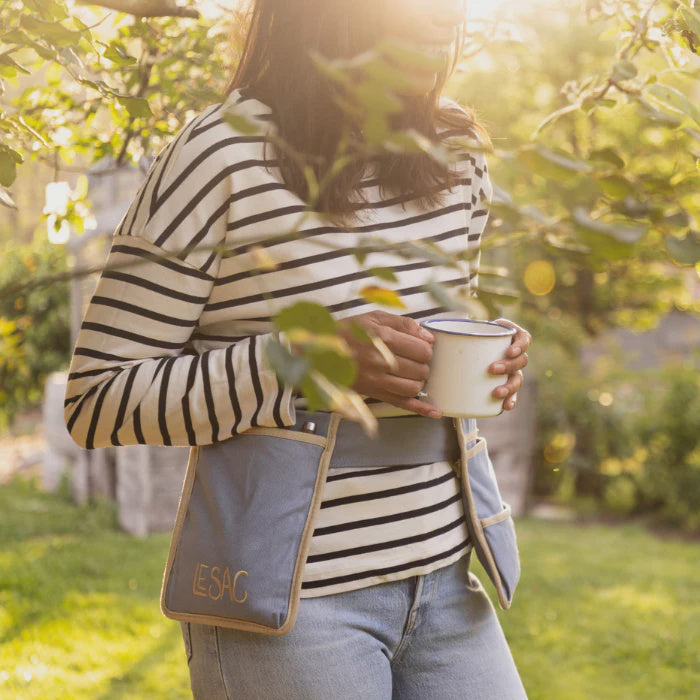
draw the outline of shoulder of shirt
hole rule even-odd
[[[255,143],[255,136],[263,134],[270,123],[267,118],[270,112],[266,105],[253,99],[243,99],[235,90],[218,103],[211,104],[201,110],[186,123],[157,155],[155,160],[167,159],[165,179],[171,179],[190,166],[195,159],[205,157],[210,162],[212,171],[223,168],[231,162],[231,149],[238,149],[241,158],[246,144]]]
[[[490,150],[490,146],[484,139],[478,129],[469,129],[467,132],[447,137],[446,141],[450,141],[454,139],[454,143],[465,144],[461,151],[461,160],[468,161],[474,166],[483,169],[486,162],[486,155]],[[438,106],[442,110],[457,112],[464,116],[471,117],[470,113],[454,99],[445,95],[440,95]],[[438,128],[438,135],[445,133],[450,129],[444,128]]]

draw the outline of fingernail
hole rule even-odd
[[[511,356],[515,357],[519,355],[521,353],[521,349],[520,346],[511,346],[510,351]]]
[[[505,365],[502,363],[498,363],[494,365],[493,366],[493,372],[496,373],[501,373],[505,371]]]
[[[428,415],[432,418],[440,418],[442,415],[441,411],[435,410],[434,411],[430,411]]]
[[[421,328],[421,337],[428,341],[434,341],[434,336],[430,332],[425,329]]]
[[[504,387],[501,387],[496,390],[496,395],[499,397],[504,397],[508,394],[508,390]]]

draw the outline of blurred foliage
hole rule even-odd
[[[449,89],[461,102],[478,106],[497,148],[490,168],[496,187],[490,234],[483,243],[501,265],[484,266],[479,295],[482,307],[426,279],[426,287],[443,307],[492,317],[502,304],[519,298],[518,320],[538,331],[544,322],[583,330],[583,337],[621,323],[649,328],[669,309],[694,307],[677,272],[682,267],[692,274],[699,258],[700,178],[698,171],[700,115],[698,108],[700,15],[693,0],[540,0],[508,6],[508,19],[495,28],[472,22],[463,65]],[[57,0],[8,0],[0,5],[0,79],[10,87],[0,113],[0,202],[13,207],[10,188],[18,166],[28,157],[83,167],[109,156],[118,165],[156,151],[194,114],[220,98],[241,40],[241,13],[231,9],[217,21],[184,16],[167,0],[133,3],[125,0],[75,4]],[[390,44],[350,61],[329,61],[314,55],[319,70],[349,89],[348,108],[363,115],[369,146],[409,152],[421,149],[442,160],[447,154],[414,132],[395,133],[388,127],[403,71],[421,59]],[[301,361],[280,344],[273,347],[275,367],[282,376],[293,378],[312,402],[327,405],[372,424],[349,386],[346,348],[313,329],[312,319],[297,311],[291,315],[304,338]],[[368,299],[400,310],[400,300],[379,273],[380,284],[367,287]],[[444,259],[442,251],[413,246],[405,256]],[[149,9],[159,5],[181,16],[147,17]],[[104,6],[130,7],[141,16],[105,11]],[[504,261],[512,270],[510,286],[499,271]],[[311,193],[324,186],[309,173]],[[245,131],[245,125],[231,114],[232,125]],[[387,242],[377,239],[366,244],[381,248]],[[578,333],[563,339],[568,349]]]
[[[673,308],[690,309],[693,305],[677,270],[679,266],[690,269],[698,261],[700,214],[700,125],[696,106],[700,92],[700,61],[696,34],[698,11],[680,2],[569,1],[509,4],[509,17],[479,55],[465,65],[455,89],[464,102],[477,105],[497,149],[491,172],[497,187],[490,227],[493,248],[509,247],[507,262],[516,271],[512,282],[532,315],[547,314],[555,324],[564,312],[575,316],[589,335],[598,333],[608,326],[623,325],[652,328],[661,314]]]
[[[69,296],[68,284],[64,282],[30,290],[16,296],[0,295],[0,428],[7,427],[18,410],[41,401],[46,377],[51,372],[65,367],[70,357]],[[4,263],[0,266],[0,287],[15,285],[32,278],[59,274],[66,271],[66,253],[64,247],[52,245],[44,238],[38,236],[33,244],[6,243],[0,250],[0,257]]]
[[[589,365],[582,363],[575,342],[568,351],[561,342],[545,342],[535,361],[537,375],[541,376],[538,386],[538,416],[540,425],[535,476],[536,495],[572,502],[592,501],[596,507],[632,515],[649,514],[666,524],[700,533],[700,356],[697,352],[659,368],[636,370],[625,369],[625,360],[620,349],[611,349]]]

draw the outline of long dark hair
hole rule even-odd
[[[349,58],[377,46],[382,0],[252,0],[245,20],[246,34],[240,59],[227,91],[240,90],[242,94],[259,100],[270,107],[279,138],[295,150],[297,158],[288,157],[284,152],[276,153],[285,185],[305,201],[309,202],[309,188],[297,155],[304,154],[319,180],[328,172],[343,134],[354,133],[352,119],[334,98],[334,86],[315,66],[309,54],[314,50],[327,59]],[[477,122],[472,110],[449,108],[439,104],[441,92],[462,55],[465,39],[464,23],[459,29],[452,61],[438,75],[434,88],[426,95],[401,97],[405,107],[392,121],[392,128],[413,128],[432,140],[441,142],[450,148],[447,137],[477,135],[488,144],[488,136]],[[443,202],[444,189],[454,187],[457,179],[453,170],[425,153],[387,153],[375,156],[376,175],[383,196],[390,194],[406,200],[415,199],[422,208],[437,207]],[[359,186],[368,163],[354,160],[341,169],[319,194],[316,210],[341,219],[357,211],[366,200]]]

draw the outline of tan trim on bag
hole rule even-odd
[[[252,434],[259,435],[271,436],[300,442],[304,442],[318,445],[325,447],[327,442],[327,438],[323,436],[304,432],[297,430],[287,430],[278,428],[266,427],[252,427],[245,431],[244,435]]]
[[[504,509],[500,512],[480,520],[482,527],[485,528],[499,523],[505,520],[511,516],[511,509],[510,505],[504,503]]]
[[[162,614],[171,619],[198,624],[206,624],[259,633],[271,636],[280,636],[288,633],[292,628],[296,620],[301,593],[303,572],[310,547],[314,526],[321,503],[327,474],[338,428],[341,418],[340,414],[332,413],[330,419],[327,436],[323,436],[271,428],[252,428],[242,434],[247,434],[253,431],[260,434],[295,440],[297,436],[302,437],[301,441],[323,446],[310,506],[298,551],[293,576],[288,611],[283,625],[277,629],[257,623],[233,618],[199,614],[180,613],[169,609],[165,602],[167,586],[172,569],[178,544],[182,531],[194,483],[195,473],[200,449],[197,445],[191,449],[186,474],[180,499],[167,562],[164,573],[160,601]]]
[[[167,617],[178,620],[189,621],[168,609],[165,601],[167,585],[172,569],[178,544],[182,531],[194,483],[196,465],[198,461],[200,446],[193,446],[190,450],[185,477],[178,505],[176,517],[170,544],[168,557],[163,577],[160,600],[161,611]]]
[[[470,448],[466,447],[467,437],[462,428],[461,418],[453,418],[461,451],[462,490],[467,502],[468,518],[471,523],[473,532],[484,554],[489,572],[497,592],[500,607],[505,610],[510,609],[510,603],[503,587],[502,580],[489,545],[484,535],[482,523],[478,517],[468,476],[468,459],[486,448],[486,438],[476,438],[477,443]]]

